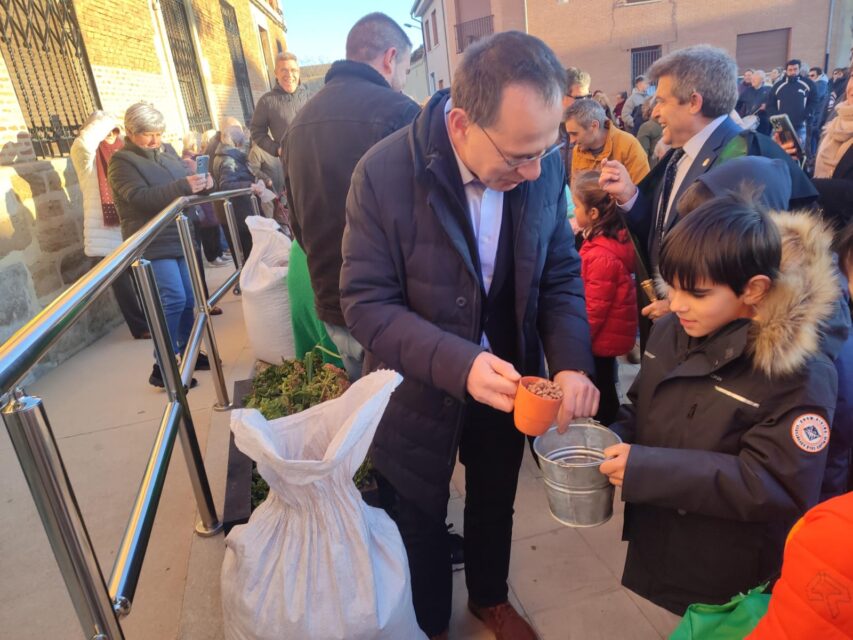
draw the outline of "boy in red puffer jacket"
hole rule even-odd
[[[634,250],[612,197],[600,188],[598,171],[586,171],[575,176],[571,186],[577,224],[581,228],[584,240],[579,252],[582,262],[582,279],[585,285],[586,305],[596,369],[594,381],[601,394],[599,409],[596,419],[607,425],[615,419],[620,404],[616,389],[616,356],[627,354],[634,346],[637,329],[637,308],[636,289],[632,275],[634,268]]]

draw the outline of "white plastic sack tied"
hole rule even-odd
[[[240,282],[244,320],[248,337],[256,358],[274,364],[295,356],[295,351],[289,299],[286,280],[291,242],[280,230],[278,223],[262,216],[248,216],[245,222],[251,232],[253,247],[241,273]]]
[[[415,619],[406,552],[396,526],[384,511],[365,505],[351,479],[363,460],[391,394],[403,378],[393,371],[378,371],[359,380],[340,397],[286,418],[268,421],[255,409],[233,411],[231,425],[237,447],[257,462],[258,470],[271,487],[268,499],[253,512],[248,524],[234,528],[227,538],[221,580],[225,635],[226,640],[379,640],[426,640]]]

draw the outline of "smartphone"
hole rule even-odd
[[[769,119],[774,132],[777,133],[782,142],[793,142],[795,147],[798,158],[804,159],[805,155],[798,136],[787,114],[771,115]]]
[[[200,175],[204,175],[209,173],[209,155],[200,155],[196,157],[196,174]]]

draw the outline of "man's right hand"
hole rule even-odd
[[[473,362],[467,378],[466,387],[467,391],[476,401],[508,413],[513,410],[516,391],[521,376],[511,364],[488,352],[484,351],[479,354]]]
[[[624,204],[631,200],[638,189],[633,183],[627,170],[624,165],[617,161],[613,160],[608,160],[602,163],[599,184],[601,188],[615,198],[617,204]]]
[[[208,174],[200,175],[202,174],[194,174],[186,177],[186,179],[193,193],[197,193],[207,188],[208,182]]]

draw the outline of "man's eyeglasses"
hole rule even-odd
[[[477,125],[483,132],[509,168],[514,169],[533,162],[541,160],[557,151],[565,145],[564,141],[558,142],[548,147],[540,153],[520,158],[510,158],[502,151],[483,127],[479,125]]]

